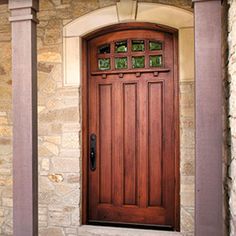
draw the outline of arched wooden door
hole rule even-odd
[[[88,90],[87,96],[88,102],[88,108],[87,112],[88,122],[86,135],[88,142],[86,157],[87,189],[87,223],[94,224],[111,224],[150,227],[159,226],[169,229],[178,229],[179,208],[178,141],[178,111],[177,107],[178,101],[178,94],[176,73],[177,69],[176,52],[176,37],[174,33],[157,30],[131,27],[104,34],[91,39],[87,41],[88,64],[88,74],[87,78]]]

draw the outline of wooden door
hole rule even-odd
[[[128,29],[115,32],[107,33],[89,40],[87,45],[88,53],[88,147],[87,153],[88,199],[87,223],[94,224],[111,224],[141,226],[159,226],[169,229],[178,229],[178,178],[178,156],[175,138],[177,139],[177,113],[176,104],[178,104],[177,87],[177,81],[175,77],[176,66],[175,47],[175,38],[173,34],[149,29]]]

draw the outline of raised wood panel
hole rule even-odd
[[[123,94],[124,98],[123,102],[124,110],[124,120],[123,118],[124,123],[123,128],[124,126],[124,137],[123,141],[124,151],[123,155],[124,161],[123,160],[124,166],[124,204],[133,205],[137,204],[137,172],[138,168],[137,151],[137,97],[137,85],[135,84],[128,83],[123,85]]]
[[[98,139],[99,145],[99,187],[100,203],[112,203],[112,85],[108,84],[109,85],[100,85],[98,86],[99,90],[99,141]]]
[[[162,94],[163,90],[162,87],[162,83],[158,82],[148,83],[148,206],[158,206],[162,205],[162,200],[163,184],[162,180],[163,176],[163,154],[162,149],[163,149],[162,145],[163,127],[163,98]]]

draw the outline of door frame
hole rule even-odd
[[[112,32],[126,30],[131,28],[135,30],[140,29],[146,29],[165,32],[173,34],[174,62],[173,74],[174,84],[174,117],[176,118],[174,122],[175,128],[174,132],[175,160],[175,222],[174,227],[176,231],[180,231],[180,135],[179,120],[180,122],[179,113],[179,77],[178,50],[178,30],[173,28],[152,23],[133,22],[135,23],[122,23],[109,26],[99,29],[93,32],[88,34],[82,38],[82,61],[87,63],[82,63],[82,76],[81,87],[82,109],[82,176],[82,224],[86,226],[88,218],[87,212],[88,210],[88,157],[87,159],[89,153],[88,148],[89,144],[88,137],[88,100],[89,96],[88,85],[88,74],[89,70],[88,61],[88,56],[87,43],[90,39]]]

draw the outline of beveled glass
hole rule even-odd
[[[106,54],[110,53],[110,44],[103,44],[105,45],[101,45],[98,49],[98,53],[101,54]]]
[[[138,56],[136,57],[132,57],[132,68],[144,68],[145,66],[145,57],[143,56]]]
[[[110,68],[110,58],[101,58],[99,59],[98,60],[98,69],[101,70],[109,70]]]
[[[149,57],[150,67],[161,67],[162,65],[162,60],[163,62],[162,58],[162,55],[154,55]]]
[[[115,68],[118,69],[127,69],[128,65],[128,61],[127,57],[123,57],[119,58],[115,58]]]
[[[149,50],[151,51],[158,50],[162,50],[162,42],[156,41],[150,41],[149,44]]]
[[[144,40],[132,40],[132,51],[136,52],[137,51],[144,51],[145,49],[145,47]]]
[[[127,42],[128,41],[117,41],[119,42],[115,42],[115,53],[124,53],[128,51]]]

